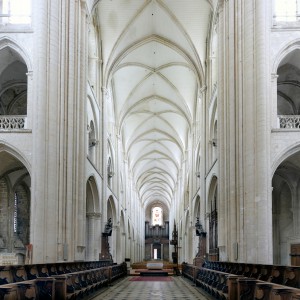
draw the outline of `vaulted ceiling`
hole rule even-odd
[[[145,207],[153,202],[162,203],[170,209],[174,196],[175,190],[178,184],[189,143],[191,130],[195,121],[199,89],[205,85],[205,67],[207,39],[212,8],[210,1],[206,0],[100,0],[96,6],[100,28],[104,81],[105,86],[110,89],[113,102],[113,113],[116,127],[122,138],[124,152],[135,183],[139,197]]]

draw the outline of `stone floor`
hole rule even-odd
[[[195,299],[200,299],[202,300],[211,299],[206,296],[197,288],[193,286],[191,282],[181,277],[174,276],[171,277],[171,281],[151,281],[156,279],[152,278],[152,280],[144,279],[147,281],[131,281],[132,276],[130,276],[122,280],[105,289],[102,293],[91,299],[98,300],[102,299],[107,300],[111,299],[116,300],[130,300],[134,299],[141,300],[149,300],[156,299],[163,300],[186,299],[194,300]]]

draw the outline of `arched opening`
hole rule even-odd
[[[295,255],[290,255],[294,253],[300,253],[300,233],[299,229],[300,213],[299,197],[300,193],[300,151],[283,160],[275,171],[272,181],[273,190],[272,197],[273,234],[273,260],[275,264],[291,265],[300,265],[300,259]]]
[[[278,76],[277,83],[277,112],[279,123],[280,128],[300,128],[300,49],[296,49],[287,55],[283,59],[279,64],[277,72]]]
[[[209,254],[209,260],[214,261],[219,259],[218,238],[218,209],[217,188],[217,178],[213,176],[211,183],[208,196],[208,222],[209,222],[208,226],[209,230],[208,233],[209,251],[208,256]]]
[[[0,130],[13,130],[26,128],[27,106],[27,67],[21,56],[13,49],[9,47],[4,47],[0,52],[0,61],[2,61],[0,68],[0,84],[1,88],[0,93]]]
[[[94,177],[90,176],[86,184],[86,243],[86,260],[91,261],[98,259],[97,247],[99,240],[97,235],[99,224],[100,217],[98,201],[99,197],[98,191]]]
[[[160,259],[169,260],[169,214],[168,207],[163,203],[157,200],[147,205],[145,212],[145,252],[144,256],[146,260],[156,259]]]
[[[88,142],[89,146],[88,151],[88,155],[89,159],[93,162],[95,162],[95,146],[96,146],[98,142],[96,138],[95,128],[94,126],[94,122],[92,121],[90,121],[88,133]]]
[[[30,262],[32,253],[30,251],[26,251],[26,248],[31,249],[30,244],[30,232],[31,198],[30,190],[31,180],[28,170],[18,159],[11,154],[5,151],[0,151],[0,205],[1,209],[0,228],[0,253],[11,253],[16,255],[16,262],[21,264]]]
[[[154,206],[151,211],[152,216],[151,221],[152,219],[152,226],[157,226],[155,225],[162,226],[163,224],[163,210],[162,208],[158,206]]]

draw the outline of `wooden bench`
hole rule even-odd
[[[0,293],[4,299],[38,299],[36,298],[45,299],[53,299],[54,291],[54,278],[40,279],[34,272],[34,266],[27,269],[23,266],[0,266],[0,279],[1,283],[0,288]],[[27,275],[30,274],[30,277]]]
[[[199,267],[187,264],[183,264],[182,270],[184,276],[196,283],[196,285],[216,299],[227,299],[234,300],[238,299],[245,300],[259,299],[264,300],[287,300],[300,299],[300,291],[299,287],[300,281],[300,268],[298,267],[265,265],[259,264],[225,263],[210,262],[204,265],[212,268]],[[219,271],[220,269],[235,272],[235,274]]]
[[[197,272],[198,274],[199,268],[197,267],[192,265],[186,264],[188,263],[183,263],[182,266],[182,275],[192,281],[195,282],[196,276]]]
[[[68,299],[72,299],[78,297],[82,297],[86,296],[95,291],[108,284],[109,280],[106,275],[107,273],[108,267],[103,267],[103,268],[87,270],[59,275],[53,275],[56,281],[55,284],[55,299],[62,299],[60,300]]]
[[[0,286],[0,299],[10,300],[37,299],[49,300],[54,299],[54,278],[36,278],[38,279],[22,281],[14,283],[5,284]]]
[[[227,299],[234,300],[237,293],[237,281],[240,277],[240,276],[227,273],[219,271],[202,268],[199,269],[195,282],[196,286],[200,287],[213,297],[217,299]]]
[[[300,278],[300,267],[285,266],[277,265],[252,264],[244,263],[213,262],[205,262],[204,268],[211,269],[221,271],[236,275],[242,275],[245,277],[254,278],[259,280],[266,281],[283,285],[300,288],[299,282]]]
[[[127,275],[127,265],[124,263],[117,265],[109,266],[95,269],[91,269],[68,273],[57,275],[52,275],[53,278],[55,278],[55,299],[61,299],[59,300],[70,299],[74,299],[80,297],[84,297],[92,293],[115,280],[123,276]]]
[[[45,300],[52,299],[72,299],[84,297],[92,293],[120,277],[127,275],[127,267],[126,263],[113,265],[112,262],[105,261],[103,262],[86,262],[42,264],[19,266],[0,266],[0,299],[10,300],[35,299]]]

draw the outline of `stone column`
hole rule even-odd
[[[114,227],[113,225],[113,229],[111,241],[111,253],[114,261],[118,261],[119,252],[121,249],[120,231],[120,227],[119,225],[115,225]]]
[[[270,1],[265,0],[263,1],[255,1],[255,35],[256,63],[255,61],[256,95],[256,145],[257,149],[256,156],[256,174],[255,172],[256,182],[255,201],[257,204],[256,210],[257,214],[257,227],[254,235],[257,235],[257,257],[256,262],[261,263],[267,263],[271,264],[273,260],[272,229],[272,198],[271,191],[270,144],[271,124],[269,108],[272,106],[270,102],[270,83],[269,79],[270,69],[269,63],[270,51],[270,32],[269,28],[270,24],[269,19],[271,7]],[[268,258],[264,255],[268,252]]]
[[[218,66],[219,70],[218,75],[218,132],[219,133],[218,140],[219,158],[218,156],[219,164],[218,195],[219,202],[218,205],[218,225],[218,246],[224,248],[223,256],[228,256],[228,253],[226,237],[228,230],[227,206],[228,198],[228,175],[227,175],[229,167],[227,143],[228,143],[227,105],[227,84],[226,80],[227,76],[226,71],[229,68],[225,65],[228,43],[225,30],[226,28],[225,16],[227,20],[225,13],[225,1],[219,1],[218,11],[219,9],[218,28]],[[209,231],[209,216],[207,213],[204,217],[206,231]],[[209,249],[209,240],[207,237],[207,249]],[[208,207],[204,210],[208,213]]]
[[[34,103],[33,86],[33,72],[32,70],[28,70],[27,74],[26,72],[27,78],[27,118],[25,126],[25,129],[32,129],[33,123],[33,118],[37,117],[34,114],[35,111],[33,107],[34,107],[33,101]]]
[[[32,190],[36,192],[32,194],[31,207],[31,239],[33,246],[33,259],[32,263],[47,262],[54,262],[63,259],[63,241],[60,229],[62,220],[65,220],[65,213],[63,205],[60,201],[60,197],[63,190],[59,188],[59,181],[63,179],[63,175],[59,166],[59,161],[61,154],[60,136],[64,134],[60,130],[61,103],[63,103],[61,96],[61,91],[65,88],[64,83],[60,83],[58,79],[63,72],[59,68],[61,60],[60,51],[63,52],[64,46],[58,38],[61,32],[65,31],[65,22],[59,12],[65,9],[64,5],[55,0],[50,2],[43,1],[39,2],[35,8],[37,12],[35,22],[38,26],[34,27],[38,46],[34,49],[33,74],[35,85],[31,110],[35,113],[34,121],[30,116],[33,132],[32,168],[34,171],[32,178]]]
[[[100,207],[102,208],[103,219],[106,220],[107,218],[107,202],[108,198],[107,191],[107,175],[108,177],[107,170],[107,148],[108,144],[107,137],[107,103],[109,99],[110,95],[109,90],[103,86],[102,91],[102,121],[103,119],[102,126],[102,132],[103,130],[102,138],[103,136],[102,145],[102,168],[103,180],[102,199]]]
[[[271,119],[272,128],[279,128],[279,123],[277,107],[277,101],[278,103],[277,96],[277,82],[279,75],[272,73],[271,76],[271,107],[273,108],[272,113],[272,121]]]
[[[88,232],[86,248],[86,259],[91,261],[99,259],[98,258],[99,245],[97,243],[97,237],[99,234],[99,230],[97,230],[99,225],[99,222],[101,215],[100,213],[88,213],[86,214],[87,220],[87,226]]]
[[[272,253],[271,207],[269,163],[270,121],[268,107],[271,107],[268,92],[270,88],[268,56],[269,58],[269,20],[265,17],[270,15],[268,10],[270,6],[269,1],[244,0],[240,1],[229,0],[219,2],[219,50],[218,109],[220,149],[219,156],[220,175],[219,188],[219,246],[225,243],[224,259],[233,260],[270,263],[271,254],[266,257],[263,253]],[[235,257],[238,252],[240,257]]]
[[[87,138],[85,133],[86,123],[85,124],[86,117],[83,112],[86,112],[87,92],[87,69],[88,61],[87,56],[88,50],[87,21],[86,0],[81,0],[78,4],[78,16],[79,22],[77,35],[79,43],[77,50],[77,72],[77,81],[76,102],[77,104],[75,109],[76,113],[74,121],[74,127],[76,134],[74,148],[74,159],[75,163],[74,174],[76,184],[74,186],[74,195],[76,200],[77,212],[77,220],[73,223],[76,228],[76,243],[74,251],[75,251],[75,259],[80,260],[84,259],[84,254],[82,250],[85,244],[85,230],[86,226],[85,222],[86,210],[86,185],[81,183],[85,182],[85,167],[86,155],[81,155],[86,153]]]

